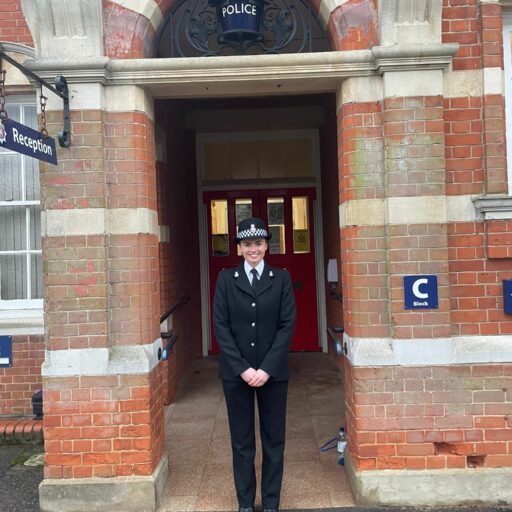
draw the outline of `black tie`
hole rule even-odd
[[[258,284],[258,271],[254,268],[250,271],[253,275],[252,281],[251,285],[253,289],[256,289]]]

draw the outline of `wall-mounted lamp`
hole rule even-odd
[[[337,292],[338,278],[338,265],[336,259],[329,259],[327,267],[327,278],[328,284],[330,288],[330,296],[336,300],[342,302],[342,296]]]

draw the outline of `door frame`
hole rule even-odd
[[[200,269],[202,333],[202,348],[203,356],[207,356],[209,352],[211,336],[211,322],[208,253],[208,226],[207,205],[203,205],[203,192],[219,190],[241,190],[284,188],[289,189],[310,187],[315,189],[316,198],[313,204],[313,218],[315,233],[314,239],[317,304],[317,323],[319,344],[323,353],[328,351],[327,341],[324,266],[321,178],[319,133],[318,129],[298,129],[292,130],[242,132],[197,132],[196,137],[196,167],[198,190],[198,198]],[[202,179],[204,166],[204,146],[206,142],[214,140],[234,140],[275,139],[292,138],[298,136],[307,136],[312,141],[313,153],[313,166],[314,176],[311,180],[291,181],[283,180],[259,183],[251,180],[243,181],[227,181],[220,184],[204,184]]]

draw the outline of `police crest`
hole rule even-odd
[[[0,119],[0,144],[4,144],[6,142],[7,134],[5,127],[3,123],[2,119]]]

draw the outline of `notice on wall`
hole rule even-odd
[[[294,253],[310,253],[310,241],[309,230],[305,229],[305,230],[293,230]]]
[[[212,244],[213,256],[225,256],[229,255],[229,239],[228,234],[219,234],[215,235],[212,235]]]
[[[12,367],[12,336],[0,336],[0,367]]]

